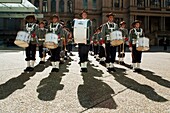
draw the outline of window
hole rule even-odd
[[[137,0],[137,6],[140,7],[144,7],[145,5],[145,1],[143,0]]]
[[[56,0],[51,0],[51,12],[56,12]]]
[[[93,9],[97,9],[97,7],[96,0],[93,0],[93,7],[92,5]]]
[[[39,0],[35,0],[34,2],[34,6],[38,8],[39,8]]]
[[[59,6],[59,12],[64,12],[64,0],[60,0],[59,3],[60,8]]]
[[[73,11],[73,4],[72,0],[68,0],[67,3],[67,9],[69,13],[72,13]]]
[[[166,7],[170,7],[170,0],[166,0],[165,5]]]
[[[113,0],[114,2],[114,7],[119,8],[120,2],[120,0]]]
[[[86,9],[88,8],[88,1],[87,0],[83,0],[83,8]]]
[[[47,12],[48,8],[47,9],[48,4],[47,6],[47,0],[43,0],[42,11],[43,12]]]
[[[152,7],[160,7],[160,0],[151,0],[150,3]]]

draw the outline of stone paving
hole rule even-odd
[[[35,71],[30,73],[22,73],[26,65],[25,58],[25,52],[18,50],[0,50],[0,109],[0,113],[170,113],[170,52],[144,52],[142,59],[142,73],[134,73],[131,68],[131,53],[127,52],[125,59],[126,65],[124,66],[115,63],[116,73],[108,73],[105,67],[101,65],[91,56],[89,56],[88,73],[80,73],[80,67],[78,64],[79,60],[76,52],[74,52],[75,56],[73,56],[63,64],[60,67],[60,71],[57,73],[51,73],[52,68],[49,61],[46,62],[45,65],[38,65],[39,60],[37,51],[37,59],[35,69]]]

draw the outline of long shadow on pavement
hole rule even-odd
[[[0,85],[0,100],[3,99],[7,98],[7,97],[17,90],[20,89],[24,88],[26,85],[23,84],[28,81],[30,78],[31,77],[33,77],[36,73],[37,72],[42,72],[47,66],[48,68],[49,62],[48,60],[43,66],[41,65],[39,65],[35,66],[34,71],[32,72],[26,73],[22,73],[17,77],[13,78],[9,80],[5,83]]]
[[[159,84],[160,85],[164,86],[165,87],[170,88],[170,81],[164,79],[160,76],[155,74],[154,72],[147,70],[141,70],[141,72],[137,72],[142,75],[148,79],[153,81]]]
[[[160,102],[164,102],[168,101],[168,100],[156,93],[153,88],[147,85],[145,85],[141,84],[130,78],[128,78],[124,72],[125,72],[125,69],[117,68],[116,69],[116,73],[112,73],[112,74],[115,78],[115,80],[129,89],[133,90],[139,93],[144,95],[149,99],[153,101]]]
[[[78,86],[78,93],[77,91],[79,101],[82,107],[89,109],[90,108],[104,108],[115,109],[117,108],[117,104],[116,103],[111,95],[115,94],[115,93],[111,87],[105,83],[100,80],[94,77],[102,77],[102,71],[100,70],[95,69],[94,67],[89,65],[88,68],[88,72],[86,73],[82,73],[82,77],[83,77],[84,84]]]
[[[51,72],[48,77],[41,80],[40,83],[37,88],[37,92],[39,93],[38,96],[39,99],[45,101],[50,101],[54,100],[58,90],[62,90],[64,87],[64,85],[59,83],[61,82],[63,76],[66,75],[63,73],[70,71],[67,68],[67,66],[71,60],[67,60],[65,63],[60,65],[60,69],[59,72]]]

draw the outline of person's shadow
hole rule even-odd
[[[147,70],[142,70],[142,68],[140,72],[137,72],[142,75],[148,79],[157,83],[160,85],[164,86],[165,87],[170,88],[170,81],[164,79],[160,76],[155,74],[154,72]]]
[[[105,83],[100,80],[94,77],[102,77],[102,73],[103,74],[101,70],[98,70],[89,65],[88,68],[88,72],[86,73],[82,73],[83,80],[84,82],[83,84],[78,86],[78,93],[77,91],[79,101],[82,107],[87,108],[95,108],[93,107],[99,108],[103,108],[116,109],[117,107],[117,105],[112,96],[115,93],[111,87]]]
[[[121,84],[129,89],[130,89],[144,95],[149,99],[153,101],[160,102],[164,102],[168,101],[168,100],[156,93],[153,88],[147,85],[145,85],[141,84],[136,81],[132,79],[127,77],[125,73],[126,70],[124,70],[126,69],[116,68],[117,72],[116,73],[112,73],[112,74],[115,78],[115,80]]]
[[[24,83],[30,79],[30,77],[34,76],[35,75],[35,71],[28,73],[22,73],[18,76],[9,80],[3,84],[0,85],[0,100],[3,99],[7,98],[7,97],[17,90],[19,89],[23,89],[26,85]]]
[[[49,59],[43,64],[39,64],[35,66],[34,71],[38,72],[42,72],[46,69],[44,68],[48,68],[51,64],[50,59]]]
[[[60,65],[60,67],[59,72],[51,72],[48,77],[41,80],[40,83],[37,88],[37,92],[39,93],[38,96],[39,99],[45,101],[50,101],[54,100],[58,90],[62,90],[64,87],[64,85],[59,83],[61,82],[63,76],[66,75],[63,73],[70,71],[67,68],[68,65],[71,60],[67,60],[65,63]]]

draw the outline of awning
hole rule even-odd
[[[24,18],[28,15],[33,14],[37,17],[35,18],[43,18],[43,14],[39,14],[38,11],[38,9],[31,3],[27,0],[6,0],[8,1],[4,0],[0,0],[0,18]],[[15,2],[15,3],[12,2],[16,1]]]
[[[1,2],[0,5],[0,12],[35,12],[36,9],[37,11],[37,8],[31,3],[27,0],[22,0],[22,3],[5,3]]]

